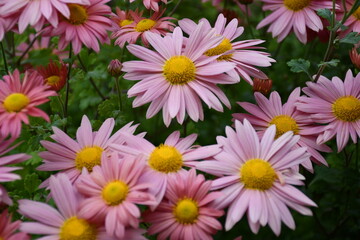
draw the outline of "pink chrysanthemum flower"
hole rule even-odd
[[[219,192],[209,192],[211,185],[211,181],[205,181],[204,175],[196,175],[196,170],[192,169],[189,171],[185,171],[181,174],[175,175],[169,178],[167,191],[163,200],[154,212],[147,212],[143,220],[152,224],[148,230],[149,235],[158,234],[157,239],[162,240],[168,239],[172,240],[179,239],[192,239],[211,240],[213,235],[218,231],[222,229],[221,223],[216,219],[224,214],[222,211],[212,206],[213,201],[223,194]]]
[[[137,9],[136,8],[135,12],[131,10],[127,11],[122,11],[120,8],[116,7],[116,14],[113,14],[111,17],[113,29],[113,31],[117,31],[121,29],[121,28],[130,24],[134,22],[132,15],[134,14],[137,15],[142,15],[142,13],[139,14]]]
[[[140,157],[134,159],[130,157],[119,159],[116,152],[108,159],[103,156],[101,166],[95,166],[92,173],[83,172],[76,185],[80,193],[87,197],[81,204],[81,213],[88,219],[105,220],[105,227],[108,234],[118,238],[124,238],[125,231],[125,227],[129,226],[135,229],[138,228],[140,215],[140,211],[136,204],[147,205],[151,205],[155,204],[155,197],[149,193],[148,189],[151,183],[143,183],[139,182],[139,177],[143,175],[146,169],[145,161]]]
[[[217,46],[207,50],[204,54],[208,56],[214,56],[223,54],[217,58],[217,61],[225,61],[234,63],[236,66],[233,72],[228,72],[228,74],[233,76],[238,74],[250,84],[253,84],[251,77],[263,79],[269,78],[261,71],[254,67],[267,67],[271,65],[271,63],[276,61],[270,58],[268,53],[259,51],[255,51],[252,49],[262,49],[256,46],[264,42],[263,40],[250,40],[238,41],[232,42],[236,39],[243,33],[244,29],[243,27],[238,27],[238,19],[232,19],[226,27],[226,19],[223,14],[219,14],[214,26],[215,31],[216,34],[224,37],[223,41]],[[187,34],[191,34],[196,28],[196,23],[189,19],[183,19],[179,21],[179,25]],[[201,19],[200,22],[204,22],[205,27],[204,31],[205,35],[212,27],[207,19]]]
[[[74,240],[78,239],[95,240],[108,240],[112,239],[106,233],[99,223],[87,220],[79,211],[80,204],[83,200],[79,193],[74,188],[68,178],[65,174],[60,174],[57,176],[51,176],[50,183],[51,195],[58,209],[58,210],[42,202],[38,202],[29,200],[19,200],[19,213],[29,218],[38,221],[36,222],[25,222],[21,223],[20,230],[30,234],[47,235],[40,239],[47,239],[56,240],[61,239]]]
[[[49,90],[48,86],[43,84],[43,80],[42,76],[35,72],[26,72],[22,81],[20,78],[20,74],[18,70],[14,70],[13,74],[3,76],[4,81],[0,80],[0,134],[4,136],[12,135],[15,138],[20,135],[21,129],[21,123],[29,124],[28,116],[41,117],[50,122],[50,120],[47,114],[43,111],[35,107],[49,101],[48,97],[57,95],[55,91]]]
[[[264,132],[270,125],[275,124],[276,128],[276,139],[288,131],[293,131],[294,134],[301,136],[295,147],[307,147],[307,152],[311,154],[311,158],[307,161],[305,161],[301,164],[312,173],[313,169],[310,159],[316,163],[327,165],[326,161],[318,151],[329,152],[332,150],[324,144],[320,145],[316,144],[316,139],[319,133],[323,131],[323,126],[315,126],[314,121],[306,114],[297,110],[295,104],[300,96],[300,88],[296,88],[290,95],[287,102],[283,106],[282,104],[280,96],[277,92],[272,92],[269,99],[268,99],[263,95],[259,93],[255,93],[255,98],[258,106],[247,102],[238,102],[238,104],[251,114],[237,113],[233,115],[234,119],[241,120],[247,119],[254,127],[258,131],[259,137],[263,136]]]
[[[0,15],[3,14],[15,13],[16,12],[20,13],[19,23],[19,30],[21,34],[24,31],[28,25],[34,26],[40,22],[43,24],[45,19],[56,28],[58,24],[58,18],[57,11],[59,11],[65,18],[70,19],[70,13],[69,8],[67,4],[89,4],[89,0],[35,0],[37,1],[29,0],[4,0],[3,5],[0,9]]]
[[[13,29],[19,18],[19,14],[15,12],[16,13],[8,14],[4,15],[0,13],[0,41],[2,41],[5,34],[7,32]],[[1,2],[0,5],[0,9],[2,5],[2,3]]]
[[[281,220],[291,229],[295,229],[295,224],[288,207],[289,207],[305,215],[312,215],[312,211],[305,206],[316,206],[316,204],[307,197],[300,191],[291,185],[301,185],[303,177],[299,173],[294,170],[301,163],[308,160],[309,156],[306,152],[306,148],[301,148],[293,149],[301,136],[293,136],[293,132],[287,132],[275,140],[276,130],[276,126],[273,125],[268,128],[260,141],[256,132],[249,122],[245,119],[243,124],[239,121],[235,121],[235,131],[229,127],[226,128],[226,132],[227,138],[218,136],[217,141],[223,147],[222,151],[214,157],[214,159],[200,162],[196,167],[205,172],[218,176],[220,177],[213,181],[212,189],[223,189],[224,196],[215,200],[215,205],[221,208],[229,206],[225,226],[226,230],[231,229],[243,216],[247,211],[248,221],[251,229],[254,233],[258,232],[260,225],[264,227],[267,223],[277,236],[281,233]]]
[[[71,182],[75,182],[81,173],[84,166],[90,173],[95,165],[101,165],[101,156],[104,152],[106,156],[110,155],[111,151],[109,148],[110,143],[124,144],[125,140],[122,136],[121,133],[133,134],[137,126],[138,125],[131,126],[131,123],[126,125],[110,137],[114,127],[115,123],[114,119],[110,118],[104,122],[97,132],[93,132],[89,119],[85,116],[83,116],[81,124],[76,133],[76,141],[71,138],[58,128],[53,127],[54,134],[50,137],[57,142],[41,141],[41,143],[48,151],[39,153],[39,156],[44,159],[44,163],[36,169],[43,171],[61,171],[66,174],[67,174]],[[40,186],[43,187],[48,186],[48,181],[46,181]]]
[[[6,140],[5,139],[5,138],[0,135],[0,183],[3,182],[10,182],[22,178],[18,175],[11,172],[22,168],[20,167],[10,167],[5,165],[16,164],[25,161],[31,158],[31,156],[26,154],[20,153],[22,154],[15,154],[7,156],[2,156],[7,153],[16,147],[18,144],[11,146],[12,142],[13,144],[14,139]],[[5,188],[0,185],[0,203],[4,202],[5,203],[11,206],[12,202],[7,193]],[[1,230],[0,232],[0,238],[1,236]]]
[[[168,20],[172,20],[175,18],[167,17],[161,17],[165,10],[156,12],[149,18],[142,17],[142,12],[139,13],[135,12],[129,12],[130,15],[133,21],[132,23],[122,26],[121,29],[113,33],[110,37],[113,39],[117,38],[115,44],[121,46],[119,47],[123,48],[126,42],[131,44],[136,42],[140,37],[144,45],[148,46],[149,43],[147,35],[144,33],[151,32],[165,36],[168,32],[173,30],[174,23],[173,23]]]
[[[192,146],[198,136],[196,134],[192,134],[184,138],[180,138],[180,131],[176,131],[167,137],[164,143],[156,147],[145,139],[137,136],[125,135],[124,136],[127,140],[127,146],[112,144],[111,147],[119,152],[123,154],[129,154],[134,156],[145,155],[145,161],[149,170],[142,175],[141,180],[147,183],[151,182],[150,191],[156,198],[156,204],[152,208],[154,209],[160,202],[164,196],[167,185],[167,180],[170,176],[184,171],[183,166],[192,167],[197,160],[208,158],[218,153],[221,149],[216,145],[212,145],[204,147],[198,147]]]
[[[193,121],[203,120],[204,116],[200,98],[206,103],[208,107],[223,112],[221,101],[230,109],[230,102],[222,91],[216,84],[232,84],[239,81],[239,76],[230,76],[224,73],[234,69],[235,64],[228,62],[221,62],[213,61],[219,56],[209,57],[203,56],[204,52],[216,46],[222,41],[222,37],[216,35],[214,30],[207,31],[206,36],[203,32],[208,28],[201,22],[197,27],[190,35],[186,43],[185,47],[183,47],[184,42],[183,33],[179,27],[176,28],[171,36],[162,37],[153,33],[146,33],[147,38],[156,51],[155,52],[143,47],[136,45],[129,45],[128,48],[131,53],[144,61],[131,61],[123,63],[124,78],[130,80],[141,80],[132,87],[128,92],[129,97],[136,97],[133,103],[134,108],[145,104],[151,102],[146,114],[146,118],[150,118],[163,109],[163,119],[166,126],[169,126],[172,118],[176,117],[178,122],[182,124],[184,120],[186,111]]]
[[[344,82],[337,77],[333,77],[331,81],[323,76],[320,77],[317,83],[307,82],[307,87],[302,90],[309,97],[300,97],[297,106],[299,110],[309,114],[313,121],[322,124],[328,124],[324,129],[323,133],[319,135],[317,142],[320,144],[325,142],[336,136],[338,151],[339,152],[344,148],[348,141],[350,135],[355,144],[360,134],[360,74],[357,74],[355,78],[353,76],[351,70],[348,70]]]
[[[144,7],[145,6],[147,9],[151,9],[150,8],[156,12],[160,11],[159,10],[159,5],[158,5],[160,1],[166,4],[167,4],[167,0],[143,0]],[[136,0],[130,0],[130,3],[134,2]]]
[[[358,7],[353,13],[353,14],[349,16],[349,18],[345,21],[344,25],[348,27],[348,29],[344,30],[341,34],[341,36],[345,36],[348,33],[352,31],[355,32],[360,32],[360,7]],[[351,9],[355,2],[354,0],[346,0],[345,4],[347,12]],[[343,4],[339,4],[340,6],[341,11],[340,14],[337,15],[338,20],[340,20],[343,18],[345,10],[343,8]]]
[[[306,29],[307,27],[311,29],[316,32],[323,29],[323,25],[320,18],[316,13],[317,10],[327,8],[332,8],[332,2],[324,0],[261,0],[264,2],[263,9],[265,11],[269,10],[273,12],[259,23],[256,29],[258,29],[270,24],[268,32],[272,32],[272,36],[278,38],[278,42],[282,41],[290,32],[292,29],[299,40],[299,41],[305,44],[307,41],[307,33]]]
[[[72,3],[68,5],[70,12],[69,18],[61,17],[58,26],[55,28],[51,26],[45,29],[44,35],[56,36],[60,36],[58,46],[60,50],[64,49],[71,42],[75,54],[79,53],[83,44],[87,47],[92,49],[97,52],[101,51],[98,41],[101,43],[111,43],[108,37],[107,30],[111,30],[111,20],[106,15],[111,15],[111,8],[105,4],[110,0],[89,0],[90,5],[84,5]]]
[[[28,235],[25,233],[20,232],[16,233],[14,232],[18,230],[21,222],[20,220],[13,222],[11,222],[11,215],[9,215],[7,210],[4,210],[0,215],[0,239],[5,240],[26,240],[30,239]]]

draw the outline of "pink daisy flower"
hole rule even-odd
[[[212,189],[222,189],[223,197],[220,197],[215,200],[215,205],[220,208],[229,206],[225,226],[225,230],[230,230],[243,216],[247,211],[248,221],[251,229],[254,233],[258,232],[260,225],[264,227],[267,223],[277,236],[281,231],[281,221],[285,223],[289,228],[294,229],[295,225],[294,221],[288,208],[289,207],[305,215],[311,215],[312,211],[306,207],[317,205],[292,185],[301,185],[303,177],[299,173],[294,170],[301,163],[308,160],[309,156],[306,152],[306,148],[301,148],[293,149],[301,136],[293,136],[293,132],[287,132],[275,140],[276,130],[276,126],[273,125],[268,128],[260,141],[255,130],[249,122],[245,119],[243,124],[239,121],[235,121],[235,131],[229,127],[225,128],[227,137],[218,137],[217,140],[222,147],[222,151],[212,159],[198,163],[197,168],[207,173],[219,176],[219,178],[213,181]]]
[[[18,230],[21,221],[17,220],[19,221],[11,222],[12,215],[11,217],[10,213],[9,215],[7,210],[4,210],[0,215],[0,239],[7,240],[26,240],[30,239],[28,235],[25,233],[20,232],[16,233],[14,232]]]
[[[319,133],[323,131],[323,126],[316,126],[313,120],[306,114],[297,110],[295,106],[297,100],[300,96],[300,88],[296,88],[290,95],[287,102],[283,105],[282,104],[280,96],[276,91],[271,93],[269,100],[263,95],[259,93],[255,93],[255,98],[258,106],[247,102],[238,102],[238,104],[251,114],[237,113],[233,115],[234,119],[241,120],[247,119],[254,127],[258,131],[259,137],[262,137],[265,131],[270,125],[275,124],[276,128],[276,138],[291,130],[295,135],[299,135],[300,138],[296,145],[296,148],[301,147],[307,147],[307,152],[311,154],[311,158],[307,161],[305,161],[301,164],[308,170],[313,172],[312,165],[310,159],[318,164],[323,164],[327,166],[327,162],[324,158],[318,151],[329,152],[332,150],[324,144],[320,145],[316,144],[316,139]]]
[[[46,236],[39,239],[49,239],[54,240],[67,239],[108,240],[112,239],[106,233],[99,223],[87,220],[79,211],[80,204],[83,200],[79,194],[73,186],[68,178],[65,174],[60,174],[57,176],[51,176],[50,183],[51,194],[58,209],[58,210],[42,202],[38,202],[29,200],[19,200],[19,213],[29,218],[38,221],[36,222],[25,222],[21,223],[20,230],[29,234],[46,235]]]
[[[214,27],[216,34],[224,37],[223,41],[217,46],[207,50],[204,54],[208,56],[213,56],[220,55],[217,59],[217,61],[225,61],[234,63],[236,66],[234,70],[228,72],[229,75],[235,76],[238,74],[250,84],[253,85],[252,77],[263,79],[269,78],[261,71],[254,67],[266,67],[271,66],[271,63],[276,61],[268,56],[271,55],[265,52],[251,50],[254,49],[261,49],[261,47],[255,47],[265,41],[261,40],[255,40],[233,41],[243,34],[244,28],[242,27],[238,27],[238,20],[234,18],[226,25],[227,20],[223,14],[219,14]],[[196,23],[189,19],[183,19],[179,21],[179,25],[186,34],[191,34],[196,29],[197,25]],[[201,19],[200,22],[204,22],[205,27],[204,34],[206,34],[212,27],[207,19]]]
[[[130,80],[141,80],[132,87],[128,92],[129,97],[136,97],[133,103],[133,107],[137,107],[145,104],[151,102],[146,114],[146,118],[150,118],[163,109],[163,119],[166,126],[169,126],[172,118],[176,117],[178,122],[182,124],[184,120],[186,111],[193,121],[203,120],[204,117],[200,98],[206,103],[209,108],[213,108],[221,113],[223,110],[220,100],[230,109],[230,103],[225,95],[222,91],[216,84],[232,84],[239,81],[239,76],[230,76],[224,73],[232,70],[236,67],[234,63],[224,61],[220,62],[214,61],[218,56],[210,57],[203,56],[204,52],[218,45],[222,41],[222,37],[216,35],[214,30],[207,31],[206,36],[202,33],[208,28],[201,22],[190,35],[188,40],[185,43],[181,29],[177,27],[171,36],[162,37],[153,33],[146,33],[146,36],[156,52],[137,45],[129,45],[128,50],[134,55],[144,61],[131,61],[123,63],[124,78]],[[186,43],[185,47],[182,46]]]
[[[176,131],[168,136],[164,143],[156,147],[145,139],[141,137],[122,134],[127,140],[127,145],[112,144],[111,148],[123,154],[128,154],[133,156],[146,155],[144,160],[148,166],[148,170],[141,176],[141,180],[146,183],[152,182],[154,184],[150,186],[150,192],[156,197],[156,203],[151,209],[155,209],[162,199],[165,193],[168,178],[173,175],[184,171],[183,166],[193,167],[196,161],[210,157],[218,153],[221,149],[216,145],[212,145],[204,147],[192,146],[198,136],[196,134],[192,134],[184,138],[180,138],[180,131]]]
[[[348,141],[350,136],[355,144],[360,134],[360,74],[357,74],[355,78],[353,76],[351,70],[348,70],[344,81],[337,77],[333,77],[331,81],[322,75],[317,82],[318,83],[307,82],[307,87],[302,90],[309,97],[300,97],[296,107],[300,110],[310,115],[313,121],[322,124],[329,124],[324,127],[324,132],[318,136],[317,142],[320,144],[328,141],[336,135],[337,146],[339,152],[344,148]]]
[[[76,133],[76,141],[71,138],[58,128],[53,127],[54,134],[50,137],[57,142],[41,141],[41,144],[49,151],[41,152],[40,151],[39,156],[44,159],[43,164],[36,168],[41,171],[61,171],[67,175],[72,182],[75,182],[81,173],[84,166],[90,173],[95,165],[101,165],[101,156],[104,152],[106,156],[110,155],[111,151],[109,148],[110,143],[124,144],[126,140],[121,134],[126,133],[132,135],[136,129],[137,125],[131,126],[132,122],[126,125],[110,137],[115,124],[114,118],[107,119],[101,126],[98,131],[93,132],[89,119],[84,115],[81,124]],[[39,187],[48,187],[48,181],[44,181]]]
[[[167,17],[161,17],[165,10],[161,10],[163,11],[154,12],[154,14],[149,18],[142,17],[142,12],[139,13],[130,11],[129,13],[134,22],[125,25],[121,27],[121,29],[111,34],[111,38],[113,39],[117,38],[115,44],[123,48],[126,42],[132,44],[130,43],[135,43],[140,37],[143,44],[147,46],[149,45],[149,42],[146,33],[151,32],[165,36],[168,32],[173,30],[174,23],[173,23],[168,20],[172,20],[175,18]]]
[[[360,32],[360,7],[354,11],[352,15],[350,15],[348,19],[345,21],[344,25],[348,27],[349,28],[345,30],[340,34],[343,36],[352,31],[355,32]],[[346,0],[346,7],[347,13],[351,9],[355,2],[354,0]],[[343,18],[344,12],[343,5],[341,4],[339,4],[341,9],[341,12],[337,15],[337,19],[340,20]]]
[[[142,13],[139,14],[137,9],[136,8],[135,12],[131,10],[127,11],[124,11],[117,7],[116,8],[116,14],[113,14],[110,19],[112,20],[113,31],[117,31],[121,29],[121,28],[134,22],[132,15],[134,14],[137,15],[141,15]]]
[[[159,5],[158,5],[160,1],[166,4],[167,4],[167,0],[143,0],[144,7],[145,6],[147,9],[151,9],[150,8],[156,12],[160,11],[159,10]],[[130,3],[134,2],[136,0],[130,0]]]
[[[108,37],[107,30],[111,30],[111,20],[104,15],[111,15],[111,8],[105,4],[111,0],[89,0],[90,5],[85,5],[73,3],[69,4],[68,5],[70,11],[70,15],[68,18],[64,17],[60,17],[60,21],[57,27],[50,26],[44,31],[44,35],[56,36],[60,36],[58,46],[61,51],[70,43],[72,44],[74,54],[78,54],[80,51],[83,43],[87,47],[97,52],[101,51],[98,41],[101,43],[111,43]]]
[[[65,18],[70,19],[70,12],[69,8],[67,4],[89,4],[89,0],[35,0],[37,1],[29,0],[4,0],[3,5],[0,9],[0,15],[3,14],[3,15],[16,12],[20,13],[19,23],[19,30],[21,34],[24,31],[28,25],[34,26],[41,22],[41,25],[43,25],[45,19],[56,28],[58,24],[58,18],[57,11],[59,11]]]
[[[87,197],[82,203],[81,208],[81,213],[88,219],[105,220],[105,227],[108,234],[118,238],[124,238],[125,231],[125,227],[129,226],[135,229],[139,226],[140,210],[135,204],[147,205],[151,205],[155,203],[155,197],[148,192],[150,183],[143,183],[139,182],[139,177],[144,174],[146,166],[142,158],[129,158],[119,159],[116,152],[108,160],[103,156],[101,166],[95,166],[92,173],[83,172],[76,185],[80,193]]]
[[[154,212],[147,212],[144,217],[144,221],[151,223],[148,233],[151,235],[158,234],[157,239],[162,240],[168,239],[172,240],[179,239],[192,239],[211,240],[213,235],[222,228],[221,224],[217,219],[225,213],[212,206],[213,201],[223,194],[219,192],[209,192],[211,185],[211,181],[205,181],[204,175],[196,175],[195,168],[189,171],[185,171],[181,174],[175,175],[169,178],[167,191],[163,200]]]
[[[13,138],[8,140],[4,140],[6,139],[0,135],[0,183],[3,182],[9,182],[17,180],[21,178],[20,176],[11,172],[13,171],[21,169],[21,167],[10,167],[5,165],[16,164],[25,161],[31,158],[31,156],[26,154],[20,153],[22,154],[15,154],[7,156],[2,156],[4,155],[15,148],[15,147],[19,145],[20,144],[16,144],[12,146],[11,145],[15,139]],[[5,203],[9,205],[12,205],[12,201],[9,197],[5,188],[0,185],[0,203],[4,202]],[[1,236],[1,230],[0,232],[0,238]]]
[[[19,14],[17,13],[8,14],[4,15],[0,13],[0,41],[2,41],[5,35],[5,33],[13,29],[19,18]],[[0,9],[2,5],[2,3],[1,2],[0,5]]]
[[[320,18],[316,13],[317,10],[327,8],[332,8],[332,2],[325,0],[261,0],[264,2],[263,9],[265,11],[273,11],[270,15],[265,18],[258,24],[257,29],[259,29],[265,26],[271,24],[267,32],[272,32],[272,36],[278,38],[278,42],[282,41],[290,32],[292,29],[300,42],[305,44],[307,41],[307,33],[306,29],[307,27],[311,29],[316,32],[323,29],[323,25]]]
[[[12,135],[15,138],[20,135],[21,129],[21,123],[29,124],[28,116],[41,117],[49,122],[50,120],[47,114],[43,111],[35,107],[49,101],[48,97],[57,95],[55,91],[49,90],[49,86],[43,84],[43,80],[42,76],[35,72],[26,72],[24,77],[21,81],[19,71],[15,70],[12,74],[3,76],[3,81],[0,79],[0,134],[4,136]]]

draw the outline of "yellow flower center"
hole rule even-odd
[[[165,173],[176,172],[180,170],[183,164],[182,156],[181,154],[175,147],[161,144],[161,145],[155,148],[151,154],[148,162],[149,162],[150,167],[157,171]]]
[[[125,200],[129,190],[127,184],[121,181],[116,180],[109,183],[103,188],[102,192],[102,196],[106,203],[111,206],[117,205],[121,203],[122,203],[123,200]]]
[[[246,188],[252,189],[263,190],[267,190],[272,187],[273,183],[275,180],[277,176],[275,171],[269,163],[261,159],[250,159],[241,167],[240,172],[241,180]]]
[[[269,124],[269,126],[273,124],[277,125],[276,126],[276,134],[275,138],[277,138],[289,131],[293,131],[294,134],[298,134],[299,132],[299,128],[295,120],[291,117],[287,115],[280,115],[275,117],[274,117]]]
[[[45,79],[47,84],[51,86],[53,86],[57,84],[60,80],[60,77],[56,75],[52,75],[54,76],[51,76]]]
[[[188,57],[184,56],[174,56],[172,57],[166,61],[163,67],[163,73],[166,80],[170,83],[174,85],[180,85],[185,84],[195,79],[195,73],[196,69],[195,65]]]
[[[94,146],[92,147],[87,147],[83,148],[80,152],[77,153],[75,161],[76,165],[76,168],[80,170],[81,171],[83,167],[86,167],[87,168],[89,172],[91,172],[93,167],[97,165],[101,165],[101,155],[103,151],[102,147]]]
[[[229,39],[225,38],[217,47],[212,48],[208,50],[204,53],[207,56],[214,56],[222,54],[232,49],[232,45]],[[232,56],[234,54],[226,54],[228,55],[223,55],[217,58],[218,61],[227,60],[229,60]]]
[[[121,27],[125,27],[123,26],[129,25],[135,21],[131,20],[125,19],[123,20],[119,23],[120,28]]]
[[[354,11],[352,15],[357,19],[360,20],[360,7],[358,7],[356,11]]]
[[[97,232],[96,228],[92,225],[89,224],[86,220],[77,218],[78,217],[72,217],[68,219],[64,222],[64,223],[60,229],[60,240],[96,240],[97,238]]]
[[[13,93],[6,97],[3,103],[4,108],[9,112],[19,112],[24,108],[30,103],[30,99],[25,95],[21,93]]]
[[[70,18],[66,20],[68,21],[68,22],[74,25],[80,25],[84,23],[87,20],[88,16],[86,8],[81,5],[75,4],[68,4],[68,5],[70,12]]]
[[[346,96],[338,98],[332,105],[332,108],[333,112],[337,119],[347,122],[352,122],[356,121],[360,119],[360,100],[356,98],[353,96]]]
[[[137,23],[137,24],[135,28],[136,31],[139,32],[143,32],[151,29],[156,23],[157,22],[150,19],[144,19]]]
[[[284,0],[284,5],[290,10],[295,11],[299,11],[306,7],[310,4],[311,0]]]
[[[179,201],[178,202],[175,207],[173,213],[177,221],[182,224],[193,224],[197,220],[199,213],[199,211],[197,203],[193,200],[189,198],[186,198]]]

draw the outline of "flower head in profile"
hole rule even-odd
[[[122,239],[125,234],[125,227],[129,226],[135,230],[139,227],[140,210],[136,204],[145,205],[150,205],[155,204],[155,197],[148,192],[149,187],[151,183],[142,183],[138,180],[144,173],[146,169],[145,163],[141,157],[135,158],[130,157],[119,159],[117,153],[113,153],[109,160],[103,155],[101,167],[96,165],[90,174],[84,172],[80,177],[76,185],[78,189],[86,198],[81,205],[81,213],[88,219],[104,219],[107,233],[112,236]]]
[[[84,167],[90,172],[91,172],[94,166],[101,164],[101,157],[103,153],[108,157],[112,151],[108,148],[111,143],[124,144],[125,140],[121,134],[125,132],[129,134],[133,134],[137,126],[131,126],[131,123],[126,125],[111,136],[115,123],[114,119],[110,118],[105,121],[101,126],[98,131],[93,132],[89,119],[85,116],[83,116],[81,124],[76,133],[76,141],[71,138],[61,130],[55,127],[53,127],[54,134],[50,137],[57,142],[41,141],[41,144],[48,150],[40,153],[38,155],[44,159],[43,164],[36,168],[41,171],[61,171],[67,175],[72,182],[76,182]],[[45,181],[40,187],[48,187],[48,181]]]
[[[296,88],[290,95],[287,102],[283,105],[282,104],[280,96],[276,91],[271,93],[269,99],[268,99],[263,95],[259,93],[255,93],[255,97],[257,105],[246,102],[239,102],[238,104],[251,114],[237,113],[233,115],[234,119],[241,120],[247,119],[254,127],[257,130],[260,137],[264,134],[265,130],[270,126],[274,124],[276,127],[276,139],[288,131],[292,131],[294,135],[299,135],[300,138],[295,147],[307,147],[307,152],[311,154],[311,160],[318,164],[328,165],[326,161],[322,155],[318,151],[330,152],[332,150],[324,144],[319,145],[316,143],[316,139],[319,133],[323,131],[323,126],[316,126],[313,120],[306,114],[297,110],[295,105],[300,95],[300,88]],[[312,165],[310,160],[302,162],[303,166],[310,171],[313,171]]]
[[[11,74],[3,76],[3,80],[0,80],[0,134],[4,136],[12,135],[15,138],[21,134],[22,122],[29,124],[28,116],[40,117],[50,122],[50,120],[47,114],[43,111],[36,107],[37,106],[49,101],[48,97],[57,95],[55,91],[50,90],[48,86],[43,84],[43,78],[36,72],[32,72],[26,71],[22,80],[19,71],[17,69]]]
[[[115,150],[122,154],[128,154],[134,156],[145,155],[144,161],[148,167],[148,170],[142,175],[141,180],[146,183],[153,183],[150,187],[150,192],[156,197],[156,203],[152,207],[153,210],[161,201],[165,193],[167,186],[167,181],[170,176],[186,171],[182,168],[185,166],[189,167],[193,167],[198,160],[204,159],[212,156],[218,153],[221,149],[216,145],[194,148],[193,144],[197,138],[197,134],[192,134],[184,138],[180,138],[180,131],[176,131],[167,137],[164,143],[156,147],[152,143],[141,137],[122,134],[127,140],[127,144],[125,145],[112,144],[111,147]]]
[[[319,135],[317,142],[320,144],[328,141],[336,135],[337,147],[339,152],[345,147],[350,137],[355,144],[360,135],[360,73],[353,77],[351,70],[348,71],[343,82],[339,77],[334,77],[330,80],[323,76],[322,75],[316,83],[311,82],[307,82],[307,86],[302,90],[307,96],[300,97],[297,106],[298,109],[310,115],[310,117],[314,122],[322,124],[327,124],[324,129],[324,132]]]
[[[220,44],[222,40],[222,36],[216,36],[215,30],[206,31],[206,26],[201,22],[192,33],[187,41],[184,41],[183,34],[179,27],[176,28],[171,36],[167,36],[163,38],[160,35],[152,33],[145,33],[148,39],[155,51],[136,45],[129,45],[128,48],[131,53],[143,61],[129,61],[123,63],[124,78],[130,80],[141,80],[132,87],[128,92],[128,97],[136,97],[133,103],[134,108],[145,104],[151,102],[146,115],[147,118],[151,118],[162,109],[164,124],[169,127],[172,118],[176,117],[178,122],[182,124],[185,118],[186,112],[193,121],[203,120],[204,116],[201,101],[202,100],[206,103],[209,108],[213,108],[218,111],[224,111],[220,100],[230,109],[230,103],[225,95],[222,91],[216,84],[231,84],[239,81],[238,75],[234,76],[230,76],[223,73],[233,70],[236,64],[225,61],[213,61],[219,56],[209,57],[203,55],[207,50]],[[208,34],[203,34],[205,30]]]
[[[265,11],[269,10],[273,12],[265,18],[258,24],[257,29],[259,29],[265,26],[270,25],[267,32],[272,32],[273,38],[277,37],[279,42],[283,40],[292,30],[299,40],[301,42],[305,44],[307,41],[307,33],[306,28],[310,28],[312,30],[316,32],[323,29],[323,25],[320,18],[315,11],[326,8],[332,9],[332,2],[324,0],[261,0],[264,2],[263,9]]]
[[[8,214],[8,210],[4,210],[0,215],[0,239],[7,240],[26,240],[30,239],[28,235],[25,233],[21,232],[15,233],[19,228],[21,221],[19,220],[12,222],[11,219],[12,218],[11,214]]]
[[[159,7],[159,2],[164,2],[162,3],[167,4],[167,1],[169,0],[143,0],[143,2],[144,6],[148,9],[152,9],[153,11],[158,12],[160,10]],[[130,0],[130,2],[134,2],[136,0]]]
[[[172,31],[175,24],[169,21],[175,19],[170,17],[162,17],[165,10],[161,10],[163,11],[154,12],[150,18],[146,18],[142,16],[142,12],[133,11],[129,11],[130,17],[126,18],[129,21],[121,22],[123,23],[120,29],[112,33],[111,38],[116,39],[115,44],[120,46],[122,48],[127,43],[134,44],[140,37],[143,44],[147,46],[149,45],[149,41],[147,35],[144,33],[150,32],[158,34],[165,36],[168,32]],[[128,22],[132,19],[131,23]]]
[[[294,148],[301,136],[293,136],[293,132],[288,132],[275,139],[276,133],[276,126],[272,125],[265,131],[260,141],[255,130],[245,118],[243,125],[240,121],[235,121],[235,132],[231,127],[226,127],[226,133],[227,137],[218,137],[217,140],[222,147],[222,151],[212,159],[198,163],[196,167],[200,170],[220,177],[212,182],[212,189],[222,189],[223,196],[216,199],[214,205],[220,208],[229,206],[226,219],[225,228],[227,230],[231,229],[243,216],[247,211],[248,224],[253,232],[257,233],[260,227],[268,224],[275,234],[279,235],[281,231],[281,222],[284,222],[289,228],[294,229],[295,224],[288,207],[306,215],[311,215],[312,213],[308,206],[316,206],[316,204],[307,197],[300,191],[291,185],[302,185],[300,179],[304,179],[296,170],[301,163],[308,160],[309,156],[306,152],[306,148]]]
[[[66,82],[68,70],[65,64],[61,62],[57,64],[51,60],[50,63],[46,66],[41,66],[37,68],[37,72],[44,78],[44,84],[50,86],[50,90],[51,89],[55,91],[60,91],[64,86]]]
[[[239,75],[250,84],[253,84],[251,77],[254,77],[262,79],[266,79],[267,77],[264,73],[255,67],[267,67],[271,65],[271,62],[275,62],[275,60],[269,57],[270,54],[260,51],[256,51],[253,49],[261,49],[258,45],[264,42],[263,40],[253,40],[233,41],[243,34],[244,28],[242,27],[238,27],[238,20],[234,18],[226,25],[227,20],[223,14],[219,14],[214,26],[215,34],[224,37],[221,43],[215,47],[208,49],[204,54],[207,56],[213,56],[220,55],[217,59],[217,61],[223,61],[235,63],[236,65],[234,70],[228,72],[228,74],[234,76]],[[179,25],[187,34],[191,34],[196,29],[197,25],[196,23],[189,19],[184,19],[179,21]],[[212,28],[208,20],[206,19],[202,19],[199,21],[204,23],[204,34]]]
[[[152,224],[147,232],[151,235],[158,234],[157,239],[161,240],[170,239],[192,239],[211,240],[213,235],[218,231],[222,229],[221,223],[216,218],[223,216],[223,211],[211,206],[215,199],[222,195],[220,192],[210,192],[211,181],[206,181],[204,175],[196,175],[195,168],[189,171],[185,171],[181,174],[173,175],[168,181],[168,186],[163,200],[154,212],[145,212],[144,221]]]

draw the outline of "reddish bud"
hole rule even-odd
[[[360,56],[358,52],[357,51],[356,47],[354,47],[349,53],[350,58],[352,62],[356,68],[360,69]]]
[[[259,92],[263,94],[264,95],[268,95],[270,93],[272,86],[272,80],[270,79],[264,79],[254,78],[253,81],[253,91],[255,92]]]
[[[121,72],[122,68],[122,63],[117,59],[113,59],[115,60],[111,60],[110,64],[108,66],[108,71],[110,75],[116,77],[120,75],[122,71]]]

